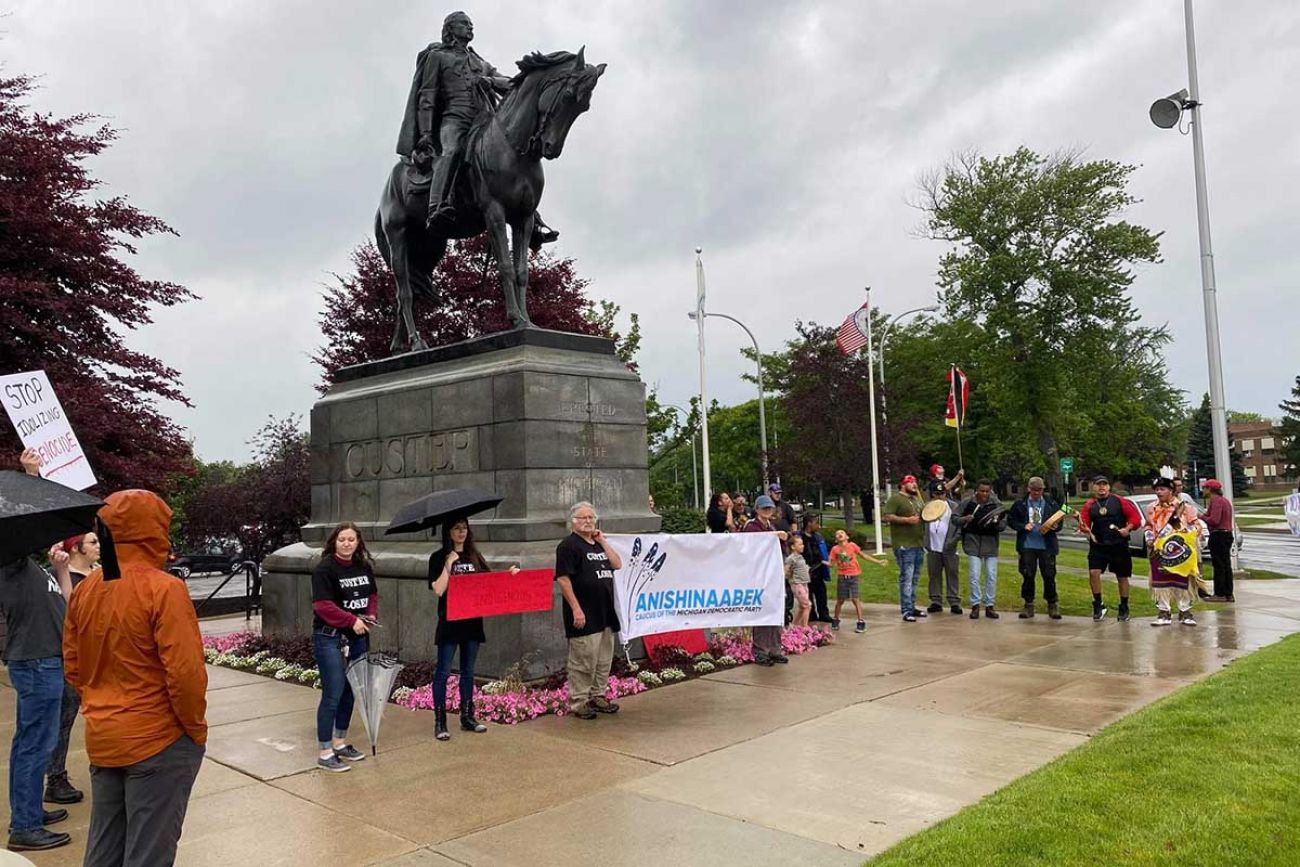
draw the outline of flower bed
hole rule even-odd
[[[709,644],[709,651],[693,656],[676,647],[659,648],[643,666],[618,659],[609,680],[606,697],[611,700],[754,661],[748,630],[717,632]],[[311,639],[265,638],[249,631],[227,635],[203,637],[205,658],[210,663],[318,688],[321,676],[310,657]],[[568,687],[562,673],[554,674],[539,685],[522,684],[516,680],[495,680],[473,687],[474,715],[484,721],[510,725],[548,714],[562,716],[568,713]],[[432,710],[432,686],[427,681],[428,664],[415,663],[402,672],[421,676],[423,683],[402,677],[389,700],[404,707],[420,710]],[[789,627],[782,632],[782,646],[787,654],[801,654],[832,642],[829,632],[808,627]],[[452,673],[448,678],[447,697],[448,711],[459,712],[458,676]]]

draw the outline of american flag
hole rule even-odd
[[[849,355],[865,346],[867,342],[866,332],[870,306],[869,300],[844,320],[837,333],[837,346],[843,354]]]

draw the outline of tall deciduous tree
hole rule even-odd
[[[106,125],[91,129],[92,115],[58,118],[33,112],[24,102],[33,88],[30,77],[0,78],[0,299],[0,371],[46,370],[104,491],[125,487],[144,487],[166,492],[171,477],[188,466],[191,449],[181,431],[155,408],[158,398],[188,405],[176,371],[155,358],[127,348],[122,333],[150,323],[152,306],[172,306],[195,296],[178,284],[144,278],[123,261],[140,239],[157,234],[175,234],[164,222],[133,207],[124,197],[95,198],[99,184],[85,164],[115,141],[116,132]],[[0,451],[16,452],[20,443],[7,425],[0,432]]]
[[[996,373],[985,380],[987,389],[996,393],[999,418],[1021,422],[1029,441],[1012,446],[1025,466],[1035,462],[1024,446],[1031,445],[1058,488],[1062,441],[1074,439],[1084,444],[1102,438],[1123,441],[1144,464],[1151,459],[1146,446],[1158,440],[1160,425],[1177,419],[1144,418],[1134,431],[1125,405],[1145,380],[1165,380],[1160,351],[1169,339],[1165,329],[1142,327],[1128,291],[1140,266],[1160,261],[1158,235],[1120,217],[1136,200],[1127,189],[1134,167],[1107,160],[1085,162],[1072,153],[1045,157],[1022,147],[1012,154],[988,159],[967,153],[921,183],[921,206],[927,215],[924,235],[951,245],[940,261],[938,277],[943,305],[949,318],[973,321],[984,331],[985,341],[978,349],[984,367]],[[1137,467],[1107,467],[1116,475]]]
[[[1282,436],[1281,448],[1286,469],[1284,475],[1292,477],[1300,474],[1300,376],[1296,376],[1290,399],[1282,401],[1279,406],[1283,414],[1279,424]]]
[[[1187,427],[1186,463],[1199,478],[1212,478],[1217,472],[1215,460],[1210,399],[1208,393],[1203,395],[1201,403],[1190,415]],[[1235,496],[1247,496],[1249,481],[1246,476],[1241,452],[1234,447],[1230,452],[1230,473]],[[1193,483],[1198,484],[1197,479],[1192,479]]]
[[[368,241],[352,252],[353,272],[345,276],[335,275],[335,283],[326,289],[319,321],[325,342],[313,357],[324,371],[320,391],[327,390],[338,368],[389,357],[395,319],[395,288],[392,275],[373,243]],[[485,235],[452,244],[433,277],[435,300],[415,299],[415,317],[421,333],[430,346],[439,346],[511,328]],[[596,305],[586,294],[587,281],[578,275],[573,259],[558,259],[543,252],[532,254],[529,278],[529,306],[531,318],[539,327],[575,333],[603,335],[619,340],[621,356],[635,370],[633,339],[639,344],[639,327],[634,317],[628,336],[622,340],[613,327],[618,308],[605,302]]]

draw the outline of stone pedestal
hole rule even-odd
[[[536,329],[514,331],[344,369],[333,386],[311,411],[312,514],[302,533],[303,542],[277,551],[265,560],[263,630],[282,634],[309,633],[311,620],[310,577],[326,536],[340,520],[355,521],[376,561],[382,625],[371,642],[408,660],[433,659],[437,601],[427,586],[427,561],[438,542],[436,531],[385,537],[383,531],[398,507],[435,490],[470,487],[501,493],[505,498],[497,508],[470,519],[477,544],[494,567],[553,568],[555,544],[568,533],[567,518],[570,505],[583,499],[595,503],[603,528],[611,532],[655,532],[660,518],[649,511],[644,384],[615,357],[612,340]],[[487,619],[487,642],[479,657],[479,672],[495,676],[526,657],[529,677],[562,665],[565,651],[557,591],[552,612]]]

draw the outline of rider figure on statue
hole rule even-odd
[[[397,154],[421,171],[432,163],[427,227],[453,224],[457,217],[454,206],[456,172],[467,131],[480,112],[494,107],[496,98],[511,88],[512,80],[501,75],[469,45],[474,35],[472,22],[466,13],[457,10],[444,19],[441,42],[431,44],[417,56],[415,72],[397,144]],[[536,215],[532,247],[554,241],[559,235]]]

